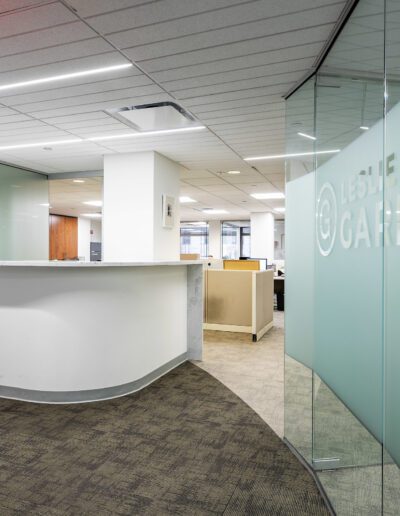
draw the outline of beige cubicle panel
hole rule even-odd
[[[200,258],[200,254],[196,253],[181,253],[180,256],[180,260],[199,260]]]
[[[268,327],[268,330],[272,325],[273,317],[274,295],[274,275],[273,271],[266,270],[259,273],[253,274],[253,309],[255,312],[255,333],[258,334],[263,331],[264,328]],[[263,334],[267,331],[266,329]]]
[[[204,276],[205,287],[204,318],[204,329],[251,333],[255,342],[273,326],[273,271],[206,270]]]

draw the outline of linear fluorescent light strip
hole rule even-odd
[[[0,85],[0,91],[36,85],[76,78],[115,71],[131,67],[134,66],[130,63],[124,63],[126,64],[116,65],[77,72],[46,77],[32,80]]]
[[[282,199],[286,197],[285,196],[283,193],[279,192],[271,192],[269,193],[257,193],[249,194],[254,198],[260,200]]]
[[[74,138],[76,139],[63,140],[53,141],[39,142],[33,143],[19,144],[4,146],[0,146],[0,151],[5,150],[31,148],[49,146],[69,144],[76,143],[80,143],[84,141],[82,139]]]
[[[222,209],[203,209],[203,213],[210,214],[222,214],[229,213],[226,210]]]
[[[155,135],[173,134],[183,132],[198,131],[206,128],[203,126],[197,126],[193,127],[182,128],[162,130],[150,131],[139,133],[129,133],[118,135],[102,136],[98,136],[87,138],[86,141],[90,141],[94,142],[99,141],[104,141],[118,139],[131,138],[149,136]]]
[[[307,134],[305,133],[299,132],[297,133],[298,135],[311,140],[315,141],[317,138],[313,136]]]
[[[244,158],[245,162],[246,161],[267,160],[272,159],[288,158],[292,157],[311,156],[325,154],[332,154],[340,152],[340,149],[335,149],[333,150],[328,150],[312,152],[297,153],[289,154],[274,155],[264,156],[259,156]]]
[[[129,138],[168,134],[172,134],[176,133],[194,131],[205,129],[205,126],[196,126],[192,127],[166,130],[150,131],[140,133],[133,133],[118,135],[93,137],[84,139],[80,138],[65,140],[19,144],[4,146],[0,146],[0,151],[7,150],[30,148],[49,146],[68,144],[75,143],[92,142],[112,140]]]

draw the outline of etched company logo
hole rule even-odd
[[[393,245],[400,246],[400,195],[397,178],[395,176],[395,152],[387,156],[385,166],[382,160],[355,173],[348,174],[336,183],[336,191],[330,182],[323,183],[318,195],[316,211],[316,235],[318,247],[321,255],[326,257],[330,255],[335,245],[345,250],[352,250],[384,247]]]
[[[317,240],[320,253],[324,256],[328,256],[331,252],[335,243],[337,228],[337,201],[335,192],[331,184],[327,182],[322,185],[317,201],[316,222]]]

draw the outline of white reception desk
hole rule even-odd
[[[202,360],[202,287],[203,264],[195,261],[178,262],[127,263],[35,262],[0,262],[0,397],[48,403],[65,403],[91,401],[120,396],[140,389],[187,359]]]

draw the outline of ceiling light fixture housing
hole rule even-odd
[[[179,197],[180,203],[193,203],[197,202],[197,201],[187,196],[181,196]]]
[[[174,129],[182,129],[199,125],[193,115],[174,102],[169,101],[140,105],[105,110],[106,113],[138,132],[144,132]]]

